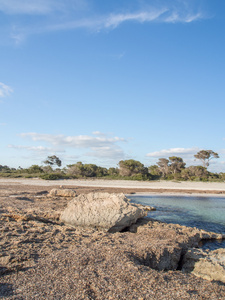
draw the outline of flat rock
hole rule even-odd
[[[194,275],[210,281],[214,281],[212,280],[219,281],[225,283],[225,249],[218,249],[213,251],[209,251],[207,252],[200,249],[189,249],[185,255],[184,257],[182,271],[187,272],[192,272]]]
[[[48,197],[74,197],[76,196],[76,192],[74,190],[68,189],[53,189],[49,192]]]
[[[147,211],[143,208],[141,208],[134,204],[131,204],[124,194],[106,193],[91,193],[80,195],[69,202],[66,208],[62,213],[60,219],[65,223],[75,226],[89,227],[93,227],[105,230],[109,232],[116,232],[120,231],[134,223],[140,218],[147,216]]]

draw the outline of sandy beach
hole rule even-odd
[[[57,187],[61,186],[74,188],[79,187],[101,188],[124,189],[130,189],[135,190],[141,192],[158,192],[171,193],[175,192],[186,193],[206,193],[225,194],[225,182],[202,182],[180,181],[142,181],[120,180],[89,179],[63,180],[52,180],[52,181],[35,178],[31,179],[17,178],[7,179],[9,178],[0,178],[0,185],[27,185],[53,187]]]
[[[225,191],[225,182],[202,182],[180,181],[143,181],[121,180],[115,180],[93,179],[79,179],[57,180],[44,180],[35,178],[33,179],[23,179],[25,178],[17,179],[8,179],[0,178],[0,184],[4,184],[11,183],[29,185],[54,186],[54,185],[77,186],[81,186],[104,187],[127,188],[150,189],[172,189],[195,190],[203,190],[208,191],[212,190]]]

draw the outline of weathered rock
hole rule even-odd
[[[221,234],[212,232],[208,232],[204,230],[200,229],[199,232],[200,230],[200,236],[201,240],[210,240],[214,239],[217,240],[221,240],[225,238],[225,234]]]
[[[87,227],[94,227],[106,230],[110,232],[116,232],[120,231],[134,223],[140,218],[147,215],[147,211],[144,209],[139,207],[134,204],[131,204],[124,194],[96,193],[88,193],[90,194],[80,195],[69,202],[67,207],[61,215],[61,221],[71,225]]]
[[[156,209],[157,208],[146,205],[139,204],[135,204],[136,206],[142,209],[142,208],[146,210],[147,211],[155,211]]]
[[[183,260],[183,264],[182,271],[187,272],[191,272],[196,276],[212,281],[212,280],[219,281],[225,283],[225,249],[220,249],[212,251],[207,252],[200,249],[189,249],[185,255]]]
[[[136,248],[134,251],[136,255],[136,259],[138,259],[140,263],[150,267],[154,269],[162,271],[163,270],[177,270],[179,265],[180,260],[182,253],[182,247],[178,244],[174,242],[168,241],[167,239],[163,240],[159,239],[152,239],[148,246],[147,242],[144,247],[140,246],[140,249]]]
[[[48,197],[74,197],[76,196],[76,192],[74,190],[68,189],[53,189],[49,192]]]

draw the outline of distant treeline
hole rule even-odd
[[[186,164],[182,158],[174,156],[168,158],[160,158],[156,164],[148,167],[146,167],[140,162],[132,159],[128,160],[122,160],[118,163],[118,167],[105,168],[92,164],[84,164],[81,162],[69,165],[65,168],[61,168],[61,161],[56,155],[50,156],[44,162],[45,166],[33,165],[28,168],[11,168],[7,166],[0,165],[0,177],[23,177],[28,178],[37,177],[48,180],[65,179],[94,178],[119,179],[130,180],[158,180],[162,179],[167,180],[180,180],[203,181],[225,181],[225,173],[212,173],[207,170],[209,163],[212,158],[219,158],[218,154],[210,150],[200,150],[194,157],[202,162],[202,166],[192,166],[186,167]]]

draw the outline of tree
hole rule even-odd
[[[131,159],[129,160],[123,160],[119,162],[119,174],[122,176],[132,176],[137,174],[141,174],[143,175],[148,173],[148,169],[145,167],[144,166],[141,162]]]
[[[108,175],[108,172],[106,168],[100,167],[94,164],[84,164],[81,162],[77,162],[77,163],[72,165],[68,165],[68,168],[67,173],[70,175],[81,177],[102,177]]]
[[[77,176],[81,176],[82,178],[84,170],[84,166],[82,162],[78,162],[75,164],[70,165],[66,166],[68,167],[67,173],[70,175]]]
[[[96,177],[97,169],[98,171],[98,166],[94,164],[84,164],[83,167],[83,176],[86,177]]]
[[[148,170],[149,174],[153,180],[156,179],[160,179],[160,178],[162,174],[160,171],[160,170],[159,166],[155,165],[152,165],[148,167]]]
[[[54,155],[52,156],[48,156],[46,160],[45,159],[44,163],[50,166],[57,165],[59,167],[60,167],[62,163],[61,164],[61,160],[56,156]]]
[[[205,179],[206,181],[207,177],[208,179],[209,173],[205,167],[199,166],[190,166],[187,168],[182,170],[181,175],[182,178],[186,180],[194,180],[199,179],[197,180]]]
[[[169,174],[169,160],[164,158],[159,158],[159,162],[158,160],[157,164],[159,167],[160,172],[161,172],[163,177],[164,177]]]
[[[108,174],[111,176],[116,176],[120,173],[119,172],[118,168],[116,168],[112,167],[108,169]]]
[[[96,177],[103,177],[108,175],[108,169],[103,167],[98,166],[96,172]]]
[[[27,171],[29,174],[36,173],[43,173],[44,172],[42,168],[40,166],[36,165],[33,165],[27,169]]]
[[[186,163],[184,163],[182,158],[174,156],[173,157],[169,157],[170,170],[171,170],[173,174],[178,173],[180,173],[185,167]]]
[[[53,171],[52,167],[49,165],[47,166],[43,166],[42,168],[43,172],[48,173],[52,173]]]
[[[4,165],[0,165],[0,172],[10,172],[11,169],[9,169],[11,168],[6,165],[2,166]]]
[[[195,158],[200,160],[203,164],[203,167],[207,168],[209,165],[209,161],[214,158],[219,158],[219,155],[211,150],[203,150],[199,151],[196,155],[194,155]]]

